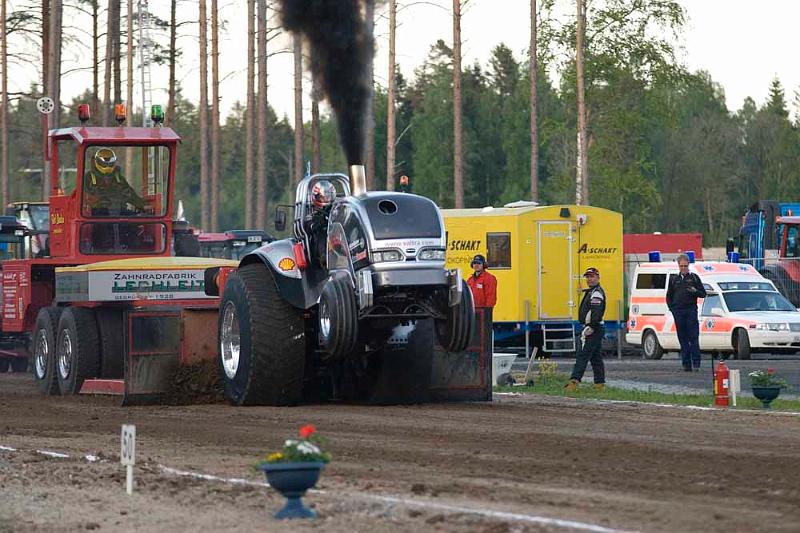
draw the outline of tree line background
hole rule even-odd
[[[407,80],[394,63],[396,26],[391,21],[389,86],[374,85],[365,158],[371,188],[393,188],[402,174],[410,177],[413,192],[430,197],[442,207],[499,205],[524,198],[547,203],[587,203],[623,212],[626,232],[703,232],[707,244],[718,245],[737,232],[744,209],[756,199],[797,200],[800,177],[800,120],[791,118],[784,89],[776,78],[772,83],[768,100],[760,106],[748,98],[739,110],[727,109],[722,88],[705,72],[689,72],[675,59],[675,47],[686,19],[680,4],[667,0],[597,0],[586,6],[582,0],[531,0],[531,53],[521,58],[499,41],[486,64],[461,65],[459,18],[469,2],[453,0],[454,34],[435,41],[424,64]],[[278,116],[269,104],[266,80],[272,41],[282,31],[276,7],[263,0],[249,0],[247,99],[236,103],[222,122],[219,110],[219,12],[216,0],[196,0],[198,19],[178,21],[173,0],[170,20],[152,19],[152,60],[170,66],[166,123],[183,137],[178,159],[175,200],[183,200],[189,220],[207,231],[257,226],[269,230],[269,214],[277,203],[290,203],[308,160],[314,171],[347,171],[333,116],[319,109],[320,97],[313,79],[311,117],[303,117],[303,69],[314,60],[299,40],[290,41],[295,60],[295,122]],[[0,2],[2,99],[0,166],[4,167],[3,200],[34,200],[42,197],[42,132],[35,101],[43,94],[57,94],[61,55],[89,32],[92,52],[85,67],[93,72],[93,83],[81,97],[62,103],[55,124],[75,124],[77,103],[89,102],[99,123],[110,124],[112,103],[129,99],[122,84],[127,58],[138,54],[135,0],[125,14],[126,0],[55,0]],[[202,84],[200,102],[186,100],[174,72],[183,54],[175,36],[191,27],[199,34],[201,59],[198,77],[182,82]],[[23,93],[8,93],[7,80],[17,63],[43,58],[42,77]],[[415,8],[394,1],[364,0],[364,16],[373,29],[376,13],[393,21],[398,7]],[[581,177],[581,153],[586,166]]]

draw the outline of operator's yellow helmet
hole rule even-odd
[[[99,148],[94,157],[94,159],[96,168],[103,174],[110,174],[114,169],[117,159],[117,158],[113,150],[109,148]]]

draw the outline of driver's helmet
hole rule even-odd
[[[313,186],[311,190],[311,200],[314,207],[318,209],[321,209],[333,203],[333,202],[336,197],[336,190],[333,184],[327,180],[318,180]]]
[[[94,157],[95,166],[102,174],[107,175],[113,172],[117,159],[116,155],[112,149],[108,148],[101,148],[96,153]]]

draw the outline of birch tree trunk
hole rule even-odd
[[[366,182],[367,190],[375,190],[375,121],[374,98],[374,48],[368,51],[370,56],[367,62],[369,86],[367,94],[365,136],[365,164]],[[375,14],[375,0],[365,0],[365,19],[367,34],[367,42],[374,43]]]
[[[585,13],[584,0],[577,0],[576,65],[577,86],[576,90],[577,100],[577,148],[576,183],[576,205],[589,205],[588,188],[588,173],[587,128],[585,101],[584,72],[584,48],[585,26]]]
[[[114,104],[122,102],[121,75],[121,0],[113,0],[114,11],[112,20],[113,24],[113,35],[112,49],[113,65],[114,87]]]
[[[247,107],[245,119],[245,185],[244,198],[245,228],[250,229],[254,227],[253,204],[253,198],[252,194],[254,182],[254,127],[255,97],[254,91],[255,71],[255,0],[247,0],[247,14],[248,18],[247,33],[247,87],[246,91]]]
[[[462,158],[462,117],[461,94],[461,0],[453,0],[453,111],[454,141],[453,145],[454,191],[455,208],[464,208],[464,200]]]
[[[176,48],[177,18],[176,14],[177,4],[177,0],[171,0],[170,11],[170,28],[168,58],[169,67],[168,94],[168,101],[165,119],[165,125],[173,126],[176,114],[176,57],[177,53]]]
[[[218,15],[218,0],[211,0],[212,62],[212,108],[211,153],[211,173],[210,177],[211,199],[211,217],[210,224],[213,231],[218,231],[219,187],[221,133],[220,129],[219,88],[219,38]]]
[[[538,86],[537,35],[537,11],[536,0],[531,0],[530,7],[531,28],[530,45],[529,71],[530,87],[530,141],[531,145],[530,164],[530,196],[532,201],[538,201],[538,120],[537,116],[538,102],[537,92]]]
[[[136,0],[127,0],[127,14],[126,65],[127,69],[126,92],[126,122],[128,126],[132,126],[133,106],[133,2]],[[125,168],[126,176],[130,177],[133,176],[134,148],[128,148],[126,157]]]
[[[114,0],[108,0],[108,4],[106,12],[106,36],[105,51],[104,74],[104,83],[102,108],[100,117],[102,126],[110,126],[112,69],[113,41],[113,6]]]
[[[93,78],[92,89],[92,103],[91,103],[93,123],[96,124],[100,116],[99,81],[99,39],[99,0],[92,0],[92,39],[93,63],[92,74]]]
[[[267,134],[266,130],[267,110],[267,7],[266,0],[258,0],[257,8],[258,26],[257,44],[258,48],[258,76],[257,99],[258,112],[257,117],[257,145],[256,176],[257,180],[256,191],[256,229],[266,229],[267,198],[266,191],[266,150]]]
[[[290,176],[289,183],[294,183],[295,180],[302,178],[303,172],[303,151],[304,145],[303,116],[303,112],[302,100],[303,96],[302,83],[303,70],[302,65],[302,56],[303,52],[302,39],[297,33],[293,37],[294,71],[294,165],[293,167],[294,175]]]
[[[396,87],[395,75],[396,63],[396,20],[397,0],[389,0],[389,58],[387,92],[387,158],[386,181],[386,190],[391,191],[395,189],[395,183],[394,176],[396,153],[395,139],[396,135],[395,113]]]
[[[0,69],[2,73],[0,76],[0,200],[4,206],[9,202],[9,195],[8,126],[8,76],[7,69],[8,65],[7,50],[7,9],[5,0],[0,0]]]
[[[316,173],[320,172],[321,164],[321,131],[319,107],[320,93],[320,88],[315,66],[315,57],[312,49],[310,52],[310,58],[312,77],[311,104],[311,113],[312,117],[311,122],[312,152],[312,173]]]
[[[62,17],[62,0],[52,0],[50,6],[50,16],[49,27],[50,31],[48,57],[48,72],[47,76],[49,87],[47,93],[53,100],[55,107],[49,118],[49,127],[54,130],[60,126],[60,92]],[[50,164],[43,166],[45,170],[42,177],[43,198],[49,198],[51,186]]]
[[[199,12],[200,76],[200,102],[198,107],[200,135],[200,179],[201,209],[201,228],[206,231],[210,231],[208,149],[208,75],[207,56],[208,52],[207,39],[207,7],[206,0],[199,0]]]

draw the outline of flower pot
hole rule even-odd
[[[291,462],[287,463],[268,463],[262,464],[258,468],[264,471],[268,484],[287,498],[287,504],[273,515],[276,519],[311,518],[316,518],[316,513],[303,505],[301,499],[308,489],[312,488],[317,482],[325,463],[319,462]]]
[[[752,389],[753,394],[757,399],[761,400],[764,408],[769,409],[772,401],[779,396],[781,388],[777,386],[753,386]]]

